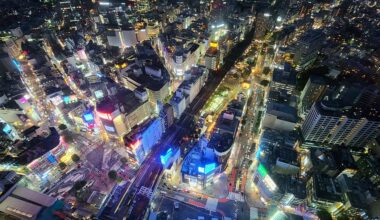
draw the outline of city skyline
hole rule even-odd
[[[157,0],[17,0],[0,2],[0,110],[0,219],[96,219],[100,220],[185,219],[210,220],[221,219],[251,220],[334,219],[380,219],[380,54],[379,3],[375,0],[259,0],[205,0],[183,1]]]

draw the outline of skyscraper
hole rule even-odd
[[[66,28],[69,30],[75,30],[77,29],[77,25],[81,19],[83,13],[82,12],[81,0],[59,0],[57,3],[60,10],[59,9],[59,14],[61,22],[60,26],[62,27],[60,28]]]
[[[370,140],[378,135],[380,126],[380,121],[376,118],[364,113],[361,115],[356,114],[346,108],[341,108],[330,105],[331,102],[319,101],[314,103],[309,112],[302,126],[302,133],[306,141],[309,141],[339,145],[354,146],[360,147],[365,145]]]
[[[140,12],[146,12],[150,10],[151,6],[150,4],[151,0],[136,0],[135,3],[136,10]]]
[[[305,33],[305,34],[301,36],[297,43],[295,47],[294,54],[294,62],[299,70],[307,68],[310,65],[316,60],[318,53],[321,48],[323,42],[324,36],[322,31],[320,30],[310,30]]]
[[[326,81],[323,77],[315,75],[311,75],[308,80],[300,96],[300,106],[301,114],[306,114],[313,104],[315,102],[321,99],[326,90],[327,86],[327,82]]]
[[[256,18],[255,29],[255,33],[254,35],[255,39],[259,40],[263,40],[268,30],[270,30],[272,23],[272,18],[271,14],[267,13],[258,13]]]

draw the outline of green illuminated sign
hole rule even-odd
[[[258,171],[262,177],[265,177],[268,173],[268,172],[264,166],[260,163],[258,166]]]

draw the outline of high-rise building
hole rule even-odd
[[[272,25],[272,21],[271,14],[269,13],[258,13],[256,17],[255,30],[254,38],[258,40],[263,40],[267,32],[268,31],[270,30]]]
[[[81,15],[84,13],[81,13],[82,8],[81,4],[81,0],[60,0],[56,3],[58,4],[60,18],[61,20],[61,24],[60,26],[61,28],[65,27],[69,29],[70,30],[76,30],[77,28],[77,23],[82,20],[81,19]]]
[[[342,108],[333,107],[328,101],[317,101],[311,108],[302,126],[302,133],[306,141],[325,143],[337,145],[356,146],[363,146],[370,140],[375,137],[379,133],[380,121],[378,118],[368,115],[359,115],[349,110],[348,111]]]
[[[278,68],[274,69],[272,76],[272,81],[270,85],[271,89],[275,91],[286,91],[286,93],[290,94],[294,94],[296,87],[296,72],[292,68],[290,64],[286,63],[283,65],[283,69]]]
[[[150,2],[152,1],[150,0],[136,0],[135,3],[135,9],[140,12],[146,12],[150,10],[151,6]]]
[[[311,75],[308,80],[300,96],[300,106],[301,114],[306,113],[310,109],[314,102],[318,101],[321,99],[325,92],[327,87],[327,83],[325,79],[323,77],[315,75]]]
[[[137,38],[135,30],[132,27],[128,28],[118,29],[110,31],[109,32],[107,35],[107,40],[109,45],[111,46],[115,46],[121,48],[131,47],[136,45],[138,42],[137,43]]]
[[[106,131],[111,137],[119,138],[126,134],[130,132],[134,126],[141,123],[150,117],[152,110],[150,107],[148,100],[148,96],[146,91],[142,92],[138,90],[133,92],[127,89],[122,88],[113,96],[107,98],[98,103],[96,107],[96,113],[102,123],[103,127]]]
[[[64,205],[63,201],[57,199],[51,196],[19,186],[15,184],[12,188],[2,195],[0,199],[0,210],[1,214],[4,219],[54,219],[58,213],[63,215],[62,210],[63,205]]]
[[[323,32],[320,30],[309,30],[301,36],[296,45],[294,53],[294,62],[296,65],[298,70],[299,69],[304,69],[308,67],[310,65],[316,60],[319,50],[321,49],[324,38]]]
[[[219,53],[217,49],[213,47],[210,47],[207,51],[205,55],[205,66],[209,69],[214,71],[218,69],[219,65]]]
[[[144,122],[144,123],[134,128],[132,132],[127,135],[123,137],[125,145],[127,147],[127,151],[130,158],[131,158],[139,164],[143,162],[145,158],[152,149],[153,146],[161,139],[164,129],[162,125],[161,118],[156,118]]]
[[[262,121],[262,127],[265,128],[270,128],[282,131],[291,131],[295,128],[297,121],[297,109],[293,107],[289,106],[285,104],[273,102],[269,102],[267,105]]]

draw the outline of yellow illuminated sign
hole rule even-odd
[[[210,47],[217,48],[218,48],[218,43],[216,42],[210,42]]]
[[[126,68],[127,67],[127,63],[123,63],[121,64],[115,64],[115,68],[120,69]]]

